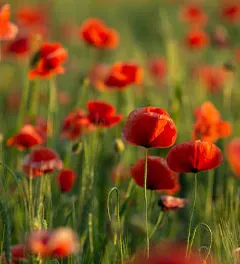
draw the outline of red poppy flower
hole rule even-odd
[[[197,252],[193,252],[187,259],[186,256],[186,246],[182,244],[172,244],[164,242],[159,245],[152,247],[150,250],[149,258],[145,257],[147,256],[143,254],[138,254],[136,258],[133,262],[133,264],[203,264],[203,260],[202,259]]]
[[[77,109],[69,114],[64,120],[62,126],[62,130],[61,137],[69,139],[74,140],[78,138],[84,133],[88,131],[93,129],[90,125],[89,119],[87,117],[84,111],[80,109]]]
[[[216,92],[221,91],[224,86],[226,82],[229,78],[229,76],[226,70],[222,67],[215,66],[209,65],[203,65],[205,66],[198,67],[196,70],[197,77],[199,78],[199,79],[209,92]]]
[[[110,48],[115,48],[119,43],[119,36],[117,32],[113,29],[112,28],[108,28],[104,23],[104,22],[99,19],[92,18],[87,20],[86,20],[81,27],[79,31],[79,35],[81,39],[82,39],[88,44],[97,48],[103,49]]]
[[[191,29],[193,30],[189,31],[185,38],[185,41],[186,45],[189,49],[196,50],[200,50],[206,47],[208,43],[209,40],[207,34],[201,29],[197,29],[198,28],[194,29]]]
[[[227,159],[230,166],[232,170],[236,176],[240,177],[240,162],[239,164],[240,156],[240,138],[234,138],[227,144],[226,153]]]
[[[175,145],[169,152],[166,158],[169,168],[176,172],[183,173],[191,173],[189,172],[195,173],[208,170],[213,169],[221,165],[223,158],[221,150],[217,146],[210,142],[206,142],[199,140],[192,142],[186,142]]]
[[[115,108],[111,105],[102,101],[98,101],[96,100],[94,101],[90,101],[87,103],[88,113],[88,117],[91,123],[96,126],[103,127],[111,127],[117,124],[122,121],[123,117],[121,114],[116,114],[116,112]]]
[[[139,84],[143,83],[142,82],[143,76],[143,71],[141,67],[136,64],[132,63],[126,63],[118,62],[113,65],[109,72],[109,73],[104,82],[105,86],[109,87],[109,89],[121,89],[125,88],[130,85]]]
[[[18,38],[12,42],[8,44],[8,46],[6,48],[6,52],[7,54],[14,55],[18,57],[24,57],[28,56],[30,51],[30,47],[29,38],[24,36]]]
[[[188,202],[188,200],[181,198],[176,197],[168,195],[162,195],[158,203],[160,207],[161,207],[163,211],[173,210],[177,210],[184,207]]]
[[[57,182],[60,188],[61,192],[69,192],[72,188],[76,178],[75,172],[73,170],[69,169],[64,169],[58,174],[57,178]]]
[[[225,1],[221,9],[221,16],[223,19],[224,20],[231,23],[236,23],[240,21],[240,3],[235,1],[236,2],[231,2],[230,0],[229,2]]]
[[[166,190],[173,189],[175,185],[175,177],[176,173],[174,172],[169,168],[165,159],[160,157],[154,156],[149,156],[147,162],[148,169],[147,172],[147,189],[154,190]],[[144,176],[145,160],[143,159],[139,159],[131,168],[131,174],[136,184],[142,187],[144,187]]]
[[[130,172],[128,168],[125,168],[123,164],[120,164],[114,168],[111,172],[110,176],[112,183],[117,184],[124,182],[129,179],[130,175]]]
[[[24,244],[18,244],[16,245],[10,247],[10,248],[12,260],[10,264],[19,264],[23,262],[21,261],[25,261],[27,260],[27,256],[25,246]],[[2,258],[1,256],[3,264],[7,264],[8,263],[6,259],[5,253],[3,253]]]
[[[12,137],[7,140],[7,146],[16,146],[19,150],[23,150],[27,148],[30,148],[35,146],[40,145],[44,143],[44,139],[39,132],[34,126],[30,125],[25,125],[16,136]]]
[[[153,78],[158,82],[162,82],[162,80],[166,77],[167,71],[167,64],[165,59],[163,58],[153,58],[148,61],[148,69],[151,76]]]
[[[10,5],[6,4],[0,9],[0,40],[13,40],[16,36],[18,32],[18,27],[14,24],[10,22],[9,23],[10,17]]]
[[[88,77],[91,83],[97,90],[102,91],[107,90],[107,88],[104,83],[104,82],[107,77],[109,73],[109,66],[105,64],[99,63],[100,64],[95,64],[88,74]]]
[[[34,231],[28,236],[27,243],[28,250],[33,254],[39,255],[43,257],[52,257],[61,258],[69,256],[79,251],[79,244],[77,236],[70,228],[61,227],[51,232],[47,231]]]
[[[62,162],[57,153],[51,149],[44,147],[42,147],[32,151],[33,152],[25,156],[23,163],[23,169],[25,173],[29,176],[35,177],[44,174],[50,173],[57,169],[62,169]]]
[[[196,122],[194,124],[192,136],[193,140],[200,139],[204,141],[208,141],[213,142],[217,141],[218,139],[228,137],[231,133],[231,127],[230,123],[221,119],[221,115],[211,102],[205,102],[199,107],[195,109]]]
[[[29,77],[30,79],[41,78],[49,78],[56,74],[63,74],[65,70],[62,66],[62,65],[67,59],[68,55],[66,50],[58,43],[43,43],[41,47],[39,53],[36,58],[37,58],[35,63],[34,61],[34,67],[29,73]]]
[[[177,193],[181,190],[181,187],[179,181],[179,174],[175,172],[173,180],[174,180],[174,187],[170,189],[157,191],[159,193],[164,193],[169,195],[173,195]]]
[[[188,3],[181,8],[179,18],[180,16],[180,20],[188,23],[192,25],[195,25],[202,26],[206,24],[207,20],[208,19],[206,14],[202,9],[197,3]]]
[[[130,113],[123,129],[122,135],[125,140],[130,144],[140,146],[147,148],[164,148],[172,146],[176,142],[177,133],[175,125],[173,121],[167,112],[163,109],[150,106],[148,107],[138,108]]]

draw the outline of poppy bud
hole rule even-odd
[[[4,139],[4,137],[2,133],[0,133],[0,143],[2,143]]]
[[[78,155],[76,154],[80,154],[82,152],[83,148],[83,142],[81,141],[79,141],[73,145],[72,148],[72,153]]]
[[[123,142],[120,138],[116,139],[115,138],[114,145],[114,149],[116,153],[122,153],[124,151],[125,147],[124,143]]]

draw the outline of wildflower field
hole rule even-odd
[[[240,264],[240,191],[239,187],[240,167],[240,89],[240,0],[193,1],[173,0],[36,0],[4,2],[0,0],[0,263],[7,264],[31,263],[36,264],[64,263],[73,264],[231,264]]]

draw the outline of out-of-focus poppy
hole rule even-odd
[[[79,33],[80,38],[82,39],[88,44],[95,47],[100,49],[115,48],[119,43],[119,37],[118,33],[114,29],[107,27],[104,23],[104,22],[99,19],[93,18],[91,18],[86,20],[80,28]]]
[[[61,170],[62,168],[62,162],[59,156],[56,152],[49,148],[43,147],[34,150],[29,154],[25,156],[23,163],[23,169],[25,173],[29,176],[34,177],[36,177],[40,175],[50,173],[56,170]]]
[[[188,48],[192,50],[200,50],[204,49],[207,45],[209,41],[208,35],[201,29],[199,28],[193,28],[193,29],[189,31],[185,37],[185,43]]]
[[[184,22],[186,22],[192,25],[203,26],[207,23],[208,17],[207,19],[207,15],[200,6],[196,3],[191,2],[193,3],[188,3],[183,6],[180,11],[179,16],[180,20]]]
[[[149,107],[138,108],[130,113],[123,129],[122,135],[125,140],[130,144],[140,146],[147,148],[166,148],[171,146],[175,143],[177,135],[176,127],[174,122],[169,115],[164,109],[149,106]]]
[[[167,72],[167,63],[165,59],[163,58],[151,58],[148,62],[147,64],[149,73],[150,73],[151,77],[159,83],[161,83],[166,76]]]
[[[67,59],[68,55],[66,50],[58,43],[43,43],[41,47],[39,52],[36,54],[34,59],[36,59],[33,63],[33,69],[29,71],[29,77],[30,79],[41,78],[49,78],[56,74],[63,74],[65,71],[62,65]]]
[[[127,168],[122,164],[119,164],[111,171],[110,178],[112,182],[112,183],[117,184],[124,182],[129,179],[130,175],[130,170]]]
[[[240,177],[240,162],[239,164],[240,156],[240,138],[234,138],[227,144],[226,153],[227,159],[230,166],[232,170],[236,176]]]
[[[71,169],[62,169],[57,176],[57,182],[59,186],[62,193],[69,192],[72,188],[74,184],[76,177],[75,172]]]
[[[164,242],[159,245],[152,247],[150,250],[149,258],[145,255],[141,253],[142,254],[138,254],[132,264],[202,264],[204,263],[202,259],[197,252],[194,251],[189,257],[186,257],[186,246],[182,244],[177,243],[171,244],[167,242]]]
[[[210,65],[205,65],[198,67],[195,71],[195,73],[199,79],[200,81],[206,88],[209,92],[216,92],[221,91],[224,86],[224,85],[229,78],[228,72],[222,67]]]
[[[192,138],[193,140],[200,139],[204,141],[208,141],[213,142],[217,141],[219,138],[223,138],[228,137],[231,133],[231,127],[230,123],[221,119],[221,115],[215,107],[211,102],[208,101],[204,103],[199,107],[195,109],[195,113],[196,121],[193,128]]]
[[[170,190],[174,188],[175,186],[175,180],[174,180],[176,173],[169,168],[165,159],[161,157],[153,156],[149,156],[147,160],[147,166],[148,164],[147,173],[147,189],[154,190]],[[139,159],[131,168],[131,175],[137,185],[144,187],[144,176],[145,160],[143,159]]]
[[[40,145],[44,143],[44,139],[37,129],[34,126],[30,125],[24,125],[16,136],[12,137],[7,140],[7,146],[15,146],[20,150],[22,150],[30,148],[35,146]]]
[[[25,36],[23,36],[14,40],[10,43],[7,46],[5,50],[6,54],[9,55],[13,55],[19,58],[23,58],[29,55],[30,49],[30,45],[29,38]]]
[[[45,257],[50,257],[63,258],[69,256],[78,252],[80,247],[76,233],[72,229],[65,227],[61,227],[51,232],[49,231],[35,231],[30,234],[27,239],[27,243],[28,249],[32,254],[36,254]]]
[[[213,169],[221,165],[223,158],[221,150],[217,146],[210,142],[200,141],[202,140],[197,140],[193,142],[186,142],[175,145],[168,153],[166,158],[168,165],[170,169],[176,172],[183,173],[191,173],[189,172],[195,173],[208,170]]]
[[[87,104],[89,121],[95,126],[102,127],[111,127],[117,124],[122,121],[123,117],[121,114],[117,114],[115,108],[111,105],[105,102],[101,101],[93,100],[94,101],[89,101]]]
[[[109,66],[105,64],[101,63],[97,64],[94,64],[92,68],[88,74],[88,77],[91,83],[97,90],[102,91],[106,90],[107,88],[104,83],[104,82],[107,77],[109,73]]]
[[[0,40],[7,40],[5,41],[13,40],[16,36],[18,32],[18,27],[14,24],[9,21],[10,19],[10,5],[6,4],[0,9]]]
[[[219,48],[224,48],[228,47],[230,43],[230,38],[227,29],[221,26],[219,26],[215,28],[211,36],[211,40],[214,47]]]
[[[20,105],[21,99],[20,101],[21,97],[21,90],[17,89],[12,89],[14,90],[10,90],[7,95],[6,100],[6,105],[8,110],[13,111],[18,110]]]
[[[19,264],[23,262],[21,261],[26,261],[27,259],[26,249],[24,244],[18,244],[10,247],[11,256],[12,260],[10,264]],[[8,264],[8,263],[4,252],[1,258],[2,258],[2,260],[3,264]]]
[[[176,197],[168,195],[162,195],[159,200],[158,204],[162,209],[164,211],[173,210],[177,210],[184,207],[188,202],[188,200],[186,199]]]
[[[235,23],[240,22],[240,3],[237,1],[225,1],[223,4],[222,8],[221,6],[220,14],[223,20],[230,23]]]
[[[64,106],[69,105],[70,101],[71,101],[71,97],[69,93],[65,91],[59,91],[57,95],[58,99],[58,102],[59,104]]]
[[[109,89],[123,89],[130,85],[139,84],[141,84],[143,79],[143,72],[142,68],[138,65],[133,63],[128,63],[116,62],[109,71],[108,75],[105,80],[104,82],[105,86],[109,87]]]
[[[78,109],[74,111],[67,115],[63,122],[62,126],[62,130],[61,137],[73,140],[77,139],[84,133],[94,128],[90,127],[90,122],[86,115],[84,111],[80,109]]]

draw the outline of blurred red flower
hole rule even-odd
[[[49,78],[56,74],[63,74],[65,70],[62,66],[63,63],[67,60],[68,54],[66,50],[58,43],[43,43],[40,49],[39,53],[36,54],[36,61],[34,61],[33,69],[29,71],[29,77],[30,79],[41,78]]]
[[[195,173],[208,170],[213,169],[221,165],[223,158],[221,150],[217,146],[210,142],[206,142],[199,140],[192,142],[186,142],[175,145],[168,153],[166,158],[168,165],[170,169],[176,172],[183,173],[191,173],[189,172]]]
[[[34,231],[30,233],[27,239],[27,246],[29,251],[33,254],[39,255],[42,257],[50,257],[63,258],[71,255],[79,251],[80,248],[77,235],[72,229],[65,227],[61,227],[51,232],[49,231]]]
[[[147,64],[148,70],[152,78],[159,83],[161,83],[166,76],[167,72],[167,63],[165,59],[166,58],[150,58]]]
[[[33,150],[30,154],[26,155],[23,161],[23,169],[26,174],[30,177],[37,177],[37,176],[53,172],[53,171],[62,169],[62,162],[59,156],[56,152],[49,148],[45,147],[40,147],[40,148]]]
[[[82,39],[88,44],[95,47],[96,48],[104,49],[111,48],[115,48],[119,43],[119,36],[117,32],[113,29],[112,28],[108,28],[104,23],[104,22],[99,19],[93,18],[91,18],[86,20],[80,28],[79,33],[80,38]]]
[[[123,166],[125,165],[121,164],[119,164],[111,171],[110,178],[112,183],[117,184],[124,182],[128,180],[130,176],[130,170],[127,168]]]
[[[171,146],[175,143],[177,135],[177,131],[174,122],[169,115],[165,110],[160,108],[150,106],[148,107],[138,108],[130,113],[124,126],[122,134],[123,138],[130,144],[140,146],[147,148],[166,148]]]
[[[78,109],[65,116],[67,117],[63,120],[62,127],[61,137],[73,140],[78,139],[81,135],[90,130],[92,130],[92,127],[90,126],[90,122],[86,115],[84,111],[80,109]]]
[[[224,1],[224,2],[221,8],[220,13],[221,18],[227,22],[232,23],[236,23],[240,21],[240,5],[239,1]]]
[[[16,36],[18,32],[18,27],[14,24],[9,21],[10,19],[10,5],[6,4],[0,9],[0,41],[9,40],[13,40]]]
[[[23,36],[16,39],[7,45],[6,49],[6,53],[9,55],[14,55],[21,58],[23,57],[23,58],[29,55],[30,51],[30,41],[28,37],[27,36]]]
[[[215,107],[211,102],[208,101],[204,103],[199,107],[195,109],[195,113],[196,121],[193,128],[192,138],[193,140],[200,139],[204,141],[208,141],[213,142],[217,141],[218,139],[228,137],[231,133],[231,127],[230,123],[221,119],[221,115]]]
[[[196,75],[206,88],[208,91],[213,92],[217,92],[221,90],[226,82],[228,80],[229,76],[228,72],[222,67],[215,66],[209,65],[199,66],[195,71]]]
[[[143,72],[142,68],[138,65],[133,63],[128,63],[116,62],[112,67],[109,72],[109,73],[104,82],[105,86],[109,87],[109,89],[121,89],[125,88],[130,85],[137,84],[141,84],[143,79]]]
[[[76,177],[75,172],[71,169],[62,169],[57,176],[57,182],[59,186],[62,193],[63,193],[71,191],[72,188],[75,182]]]
[[[232,170],[236,176],[240,177],[240,162],[239,164],[240,156],[240,138],[233,138],[227,145],[226,150],[226,154],[228,162]]]
[[[63,91],[58,91],[57,97],[58,101],[59,104],[64,106],[69,105],[69,104],[71,101],[71,97],[69,92]]]
[[[160,207],[161,207],[163,211],[173,210],[177,210],[184,207],[188,202],[188,200],[181,198],[176,197],[168,195],[162,195],[158,203]]]
[[[24,244],[18,244],[10,247],[11,255],[12,260],[10,264],[19,264],[23,262],[21,261],[27,261],[27,256],[25,246]],[[1,258],[3,263],[4,264],[8,264],[5,254],[4,252]]]
[[[88,113],[88,118],[91,124],[98,127],[111,127],[117,124],[122,121],[123,117],[121,114],[116,114],[116,109],[111,105],[102,101],[92,100],[87,103]]]
[[[15,146],[20,150],[22,150],[30,148],[35,146],[40,145],[44,143],[44,137],[40,134],[38,129],[31,125],[24,125],[16,136],[12,137],[7,140],[7,146]]]
[[[148,165],[147,172],[147,189],[154,190],[172,190],[175,186],[175,180],[176,172],[173,171],[169,168],[165,159],[161,157],[153,156],[148,156],[147,165]],[[131,175],[137,185],[144,187],[144,177],[145,159],[141,159],[137,161],[136,161],[134,165],[131,167]]]
[[[207,15],[200,6],[196,3],[191,2],[186,4],[181,8],[179,15],[179,19],[184,22],[186,22],[192,25],[203,26],[207,23],[208,18]]]
[[[201,29],[197,28],[194,28],[188,32],[185,38],[185,43],[188,48],[192,50],[200,50],[204,49],[207,45],[209,41],[208,35]]]
[[[94,64],[92,68],[88,74],[88,77],[91,83],[97,90],[102,91],[107,90],[107,88],[104,83],[104,81],[107,77],[109,73],[109,66],[105,64],[101,63],[97,63],[99,64]]]

